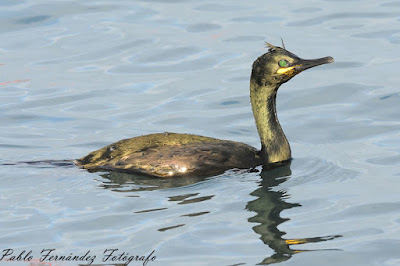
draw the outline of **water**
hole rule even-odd
[[[8,263],[6,265],[38,265],[41,249],[55,249],[55,255],[96,255],[93,264],[102,264],[104,249],[119,249],[116,253],[147,256],[154,250],[155,259],[146,265],[250,265],[279,262],[283,265],[400,265],[400,197],[398,191],[400,183],[399,84],[400,4],[396,1],[293,1],[149,1],[74,1],[2,0],[0,4],[0,114],[0,163],[42,160],[58,160],[79,158],[94,150],[123,138],[164,131],[197,134],[243,142],[260,147],[249,103],[248,81],[252,62],[265,51],[263,41],[279,45],[282,36],[287,49],[306,59],[333,55],[335,63],[307,71],[281,87],[278,96],[278,111],[280,120],[292,147],[294,160],[290,166],[272,172],[254,173],[230,171],[221,176],[202,179],[159,180],[113,173],[91,173],[74,167],[49,165],[0,165],[0,248],[14,250],[14,255],[32,250],[32,261]],[[49,260],[46,265],[70,265]],[[128,265],[143,265],[143,262],[133,261]]]

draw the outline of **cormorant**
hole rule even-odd
[[[90,170],[111,170],[132,173],[136,173],[160,177],[209,176],[220,174],[229,169],[237,168],[242,169],[253,168],[259,165],[269,167],[289,161],[291,157],[291,151],[289,143],[280,125],[276,112],[276,97],[279,87],[296,75],[307,69],[334,61],[332,57],[327,57],[309,60],[302,59],[285,49],[267,43],[269,50],[254,61],[250,81],[250,96],[252,109],[261,143],[261,150],[243,143],[189,134],[165,133],[152,134],[121,140],[89,154],[75,161],[78,166]]]

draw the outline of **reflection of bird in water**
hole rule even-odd
[[[147,135],[119,141],[89,154],[81,159],[76,160],[76,164],[86,169],[93,170],[112,170],[133,173],[139,173],[161,177],[184,176],[208,176],[220,174],[229,169],[236,168],[247,169],[258,165],[271,166],[290,160],[291,152],[289,144],[281,127],[276,114],[276,99],[277,91],[280,85],[288,81],[294,76],[307,69],[320,65],[333,62],[332,57],[309,60],[305,60],[298,57],[284,48],[276,47],[267,43],[269,51],[258,58],[253,64],[250,82],[250,95],[253,113],[261,142],[261,151],[244,143],[186,134],[164,133]]]
[[[182,187],[192,185],[205,180],[205,177],[193,177],[171,178],[153,178],[143,175],[137,175],[112,171],[110,172],[103,173],[99,175],[108,180],[103,182],[100,187],[107,189],[111,189],[118,192],[132,192],[149,191],[172,188]]]
[[[274,251],[274,254],[264,259],[260,264],[269,264],[276,263],[288,260],[296,253],[314,250],[306,250],[292,249],[290,245],[295,245],[316,242],[320,242],[329,240],[342,236],[337,235],[297,239],[284,239],[283,237],[286,233],[279,230],[278,226],[290,218],[281,218],[280,213],[285,210],[300,206],[300,204],[286,202],[285,200],[289,195],[283,190],[276,191],[273,188],[286,181],[291,175],[290,163],[283,166],[261,172],[261,179],[259,187],[251,193],[256,199],[247,203],[246,209],[257,214],[247,220],[251,223],[258,223],[253,228],[254,232],[260,235],[261,240]],[[144,176],[115,172],[108,172],[100,175],[106,179],[102,182],[101,187],[112,190],[116,192],[121,192],[130,197],[139,197],[144,191],[175,188],[185,186],[191,186],[196,183],[208,179],[206,178],[188,177],[167,179],[163,178],[153,178]],[[208,201],[214,201],[214,195],[200,196],[195,190],[188,194],[168,196],[169,201],[174,201],[178,204],[189,204],[207,200]],[[173,230],[174,228],[185,226],[184,220],[177,218],[174,222],[173,226],[157,228],[157,231]],[[162,210],[166,211],[169,207],[157,205],[152,208],[133,212],[138,215],[144,213]],[[196,212],[186,216],[196,217],[202,215],[213,215],[213,211],[209,209],[203,209],[202,212]],[[206,206],[215,206],[212,202]]]
[[[342,236],[339,235],[298,239],[284,239],[281,237],[287,233],[278,230],[278,226],[289,219],[280,217],[280,213],[285,210],[288,209],[301,206],[300,204],[284,202],[284,200],[287,196],[286,191],[273,191],[272,188],[286,181],[291,174],[290,163],[287,165],[267,171],[263,171],[261,174],[262,179],[260,188],[251,193],[252,197],[256,195],[257,199],[248,203],[246,209],[256,212],[256,216],[249,218],[249,222],[261,224],[253,227],[253,230],[257,233],[261,235],[261,240],[272,249],[276,252],[270,257],[265,258],[260,264],[269,264],[281,262],[290,259],[293,254],[310,250],[303,250],[291,249],[290,245],[304,244],[307,243],[327,241]]]

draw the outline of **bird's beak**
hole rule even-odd
[[[309,59],[300,59],[298,63],[294,66],[294,69],[296,73],[297,74],[307,69],[324,64],[330,63],[334,62],[334,59],[332,57],[328,56],[329,57],[325,57],[316,59],[307,60]]]

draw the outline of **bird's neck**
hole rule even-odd
[[[274,163],[289,160],[291,157],[291,152],[289,144],[285,135],[280,125],[276,112],[276,94],[279,86],[271,85],[259,85],[255,80],[251,80],[250,85],[250,95],[253,113],[260,138],[262,147],[261,151],[264,164]]]

